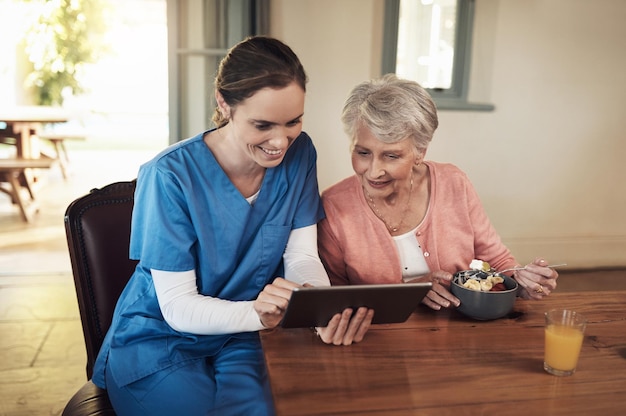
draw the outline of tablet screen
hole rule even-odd
[[[364,306],[375,310],[372,324],[405,322],[433,285],[430,281],[424,283],[410,283],[336,286],[322,287],[299,287],[293,291],[281,325],[285,328],[306,327],[324,327],[335,314],[340,313],[347,308],[356,308]]]

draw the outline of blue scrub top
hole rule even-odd
[[[104,388],[104,369],[108,359],[112,377],[122,386],[166,368],[189,360],[215,355],[230,338],[258,337],[256,333],[220,335],[197,335],[175,331],[163,320],[149,270],[181,271],[196,270],[199,292],[205,295],[235,301],[254,300],[266,284],[282,274],[282,257],[291,230],[315,224],[324,217],[317,181],[315,148],[309,136],[303,131],[288,150],[282,164],[267,170],[256,202],[251,206],[230,181],[203,140],[204,133],[171,146],[140,168],[135,195],[130,246],[130,258],[140,260],[138,266],[118,301],[111,326],[96,361],[93,378],[95,384]]]

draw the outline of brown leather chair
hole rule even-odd
[[[65,214],[65,228],[87,353],[86,373],[88,381],[75,393],[66,406],[62,414],[66,416],[83,415],[97,415],[102,416],[115,415],[106,391],[99,388],[91,382],[94,363],[112,319],[114,309],[118,298],[134,270],[138,262],[128,259],[132,209],[134,200],[135,180],[124,182],[116,182],[99,189],[94,189],[88,194],[73,201],[68,207]]]

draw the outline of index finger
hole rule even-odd
[[[273,285],[277,287],[289,289],[293,289],[298,287],[302,287],[300,285],[294,282],[285,279],[281,277],[277,277],[272,281],[271,285]]]
[[[271,283],[266,285],[260,293],[258,299],[267,303],[273,303],[283,309],[285,308],[287,303],[290,299],[294,288],[299,287],[298,285],[281,278],[277,278]]]
[[[544,278],[554,278],[559,275],[555,270],[545,266],[548,264],[545,261],[541,263],[546,263],[546,265],[541,265],[536,263],[532,263],[526,266],[526,270],[519,271],[521,275],[524,271],[532,273]]]

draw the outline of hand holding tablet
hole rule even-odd
[[[342,313],[347,307],[355,310],[362,306],[374,310],[373,324],[404,322],[416,308],[432,286],[431,282],[416,283],[335,286],[325,287],[299,287],[293,290],[290,300],[280,325],[285,328],[308,327],[324,327],[335,314]]]

